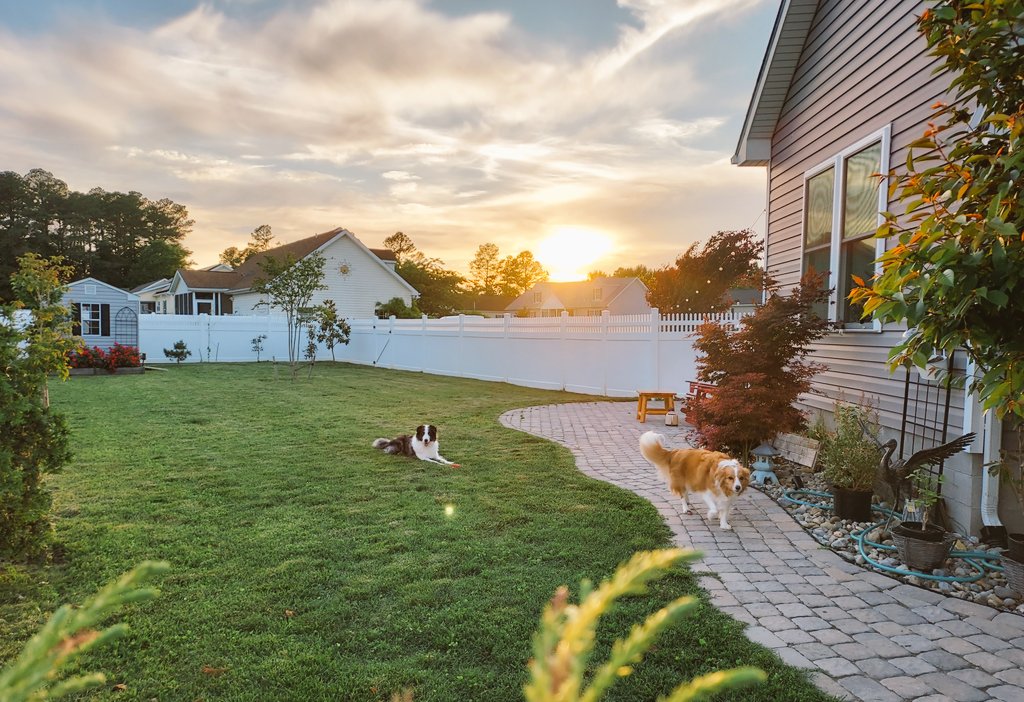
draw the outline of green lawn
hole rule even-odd
[[[264,365],[195,365],[137,376],[78,378],[52,388],[53,403],[69,417],[75,451],[74,463],[54,478],[56,525],[65,561],[45,567],[0,567],[0,658],[7,659],[59,603],[80,600],[142,559],[166,559],[173,565],[158,600],[125,611],[132,634],[114,645],[89,655],[82,669],[106,671],[111,683],[93,697],[123,700],[388,700],[393,691],[412,686],[416,700],[520,700],[530,642],[541,608],[559,584],[603,579],[635,551],[669,545],[670,534],[651,505],[630,493],[590,479],[575,471],[570,453],[558,445],[501,427],[496,417],[509,408],[582,399],[569,394],[339,364],[317,366],[312,380],[287,381],[287,372]],[[769,672],[769,683],[736,699],[825,700],[800,674],[742,638],[740,625],[705,605],[698,614],[664,637],[635,673],[614,687],[610,700],[652,700],[689,676],[732,665],[758,664]],[[370,448],[371,439],[407,431],[425,420],[441,425],[443,454],[464,464],[459,470],[384,455]],[[602,629],[602,647],[650,612],[685,592],[699,592],[689,574],[681,572],[659,582],[649,595],[622,604]]]

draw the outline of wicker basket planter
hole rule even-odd
[[[1019,562],[1009,558],[1004,557],[1002,561],[1005,571],[1006,578],[1010,589],[1016,591],[1019,595],[1024,595],[1024,563]]]
[[[919,522],[905,522],[892,529],[892,537],[901,561],[911,569],[923,572],[929,572],[941,566],[947,558],[955,540],[955,536],[934,525],[928,525],[928,529],[922,530]]]

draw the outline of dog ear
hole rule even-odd
[[[425,431],[425,425],[419,425],[416,429],[416,438],[421,441],[423,440]]]

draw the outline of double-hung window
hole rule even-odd
[[[876,272],[876,260],[884,251],[885,241],[872,238],[881,221],[881,212],[886,209],[887,187],[881,175],[889,171],[890,127],[886,128],[856,143],[805,174],[802,272],[828,272],[827,284],[833,291],[826,309],[824,304],[818,311],[822,316],[839,323],[845,328],[875,328],[871,321],[861,319],[862,307],[846,299],[855,285],[854,276],[868,282]]]
[[[93,303],[82,303],[80,308],[81,320],[81,335],[99,336],[101,333],[101,305]]]

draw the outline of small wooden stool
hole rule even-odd
[[[638,395],[637,419],[641,422],[645,422],[648,414],[655,415],[664,415],[675,411],[675,399],[674,392],[640,391]],[[664,406],[661,408],[648,408],[648,400],[661,400]]]

